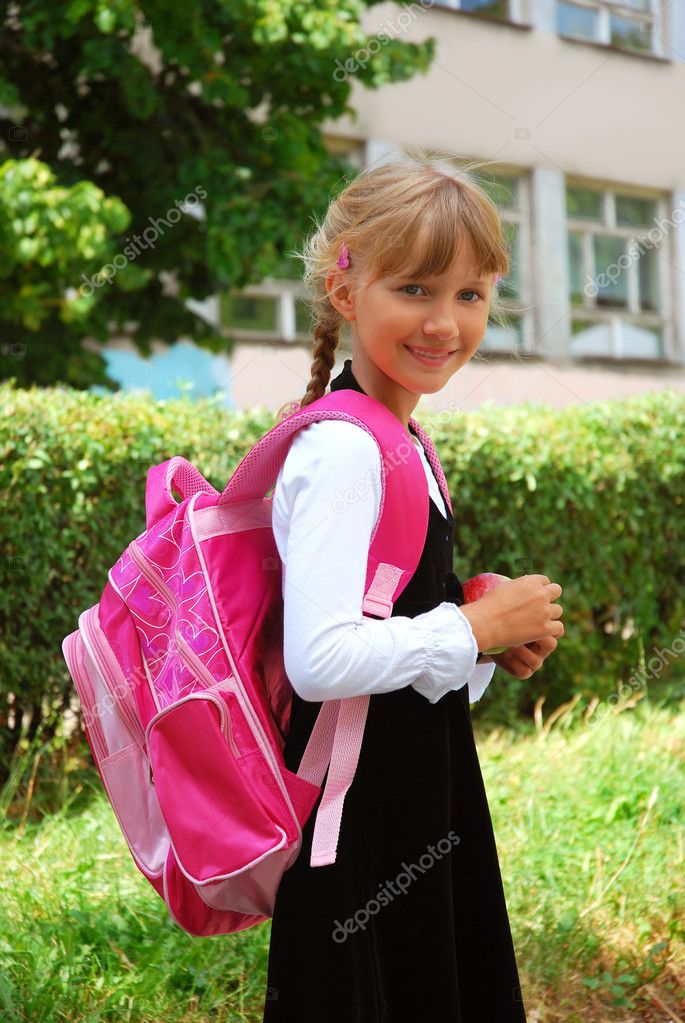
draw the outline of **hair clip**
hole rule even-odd
[[[494,280],[493,284],[496,286],[498,282],[502,279],[502,274],[498,273],[494,275]]]
[[[340,247],[340,252],[338,260],[338,266],[344,269],[348,268],[350,264],[349,252],[345,243],[342,243]]]

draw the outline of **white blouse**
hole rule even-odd
[[[383,619],[365,618],[361,611],[371,535],[380,511],[381,489],[381,457],[374,438],[354,424],[339,420],[324,420],[304,426],[295,434],[273,491],[272,522],[275,541],[283,564],[284,648],[285,669],[294,689],[303,700],[319,701],[393,691],[410,685],[434,704],[447,692],[468,684],[471,703],[480,698],[494,674],[495,663],[476,664],[477,644],[468,620],[456,604],[448,600],[414,618],[398,615]],[[431,498],[445,515],[445,504],[419,438],[414,437],[426,473]]]

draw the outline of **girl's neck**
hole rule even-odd
[[[355,378],[366,394],[381,402],[394,414],[409,434],[408,421],[419,401],[419,396],[407,390],[383,373],[373,361],[360,349],[355,349],[351,363],[351,370]]]

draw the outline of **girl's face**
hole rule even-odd
[[[345,270],[335,270],[333,286],[338,285],[337,295],[329,294],[334,305],[352,325],[353,343],[352,372],[363,389],[389,407],[405,426],[422,393],[436,393],[474,355],[486,331],[493,278],[492,274],[479,277],[473,273],[471,264],[456,258],[451,267],[442,276],[418,280],[400,275],[383,277],[354,293],[346,284]],[[430,362],[412,353],[422,351],[441,355],[445,357]]]

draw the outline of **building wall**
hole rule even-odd
[[[599,366],[563,366],[552,360],[541,360],[531,365],[520,365],[501,357],[478,355],[454,375],[443,389],[435,395],[423,395],[417,405],[416,415],[423,409],[432,412],[443,410],[475,410],[487,401],[504,407],[528,401],[556,408],[667,389],[685,393],[685,373],[659,369],[635,371],[623,366],[612,369]],[[301,344],[281,347],[242,344],[235,349],[232,361],[234,394],[240,396],[240,407],[246,408],[260,405],[274,411],[287,401],[302,398],[310,378],[311,350]],[[342,345],[338,350],[332,377],[342,369],[344,359],[353,357],[349,345]]]
[[[678,127],[679,110],[685,95],[685,34],[681,26],[663,60],[563,38],[543,27],[520,28],[433,5],[425,10],[414,2],[415,17],[398,24],[402,8],[390,3],[368,8],[362,23],[369,32],[384,28],[406,42],[436,37],[437,55],[426,75],[376,90],[365,90],[353,74],[351,104],[359,115],[354,122],[347,118],[324,124],[322,128],[358,138],[382,138],[401,147],[407,143],[437,147],[478,159],[495,159],[525,168],[544,167],[603,181],[677,191],[685,189],[685,133]],[[685,4],[680,0],[662,5],[680,23],[685,22]],[[544,3],[539,16],[554,9],[553,3]]]

